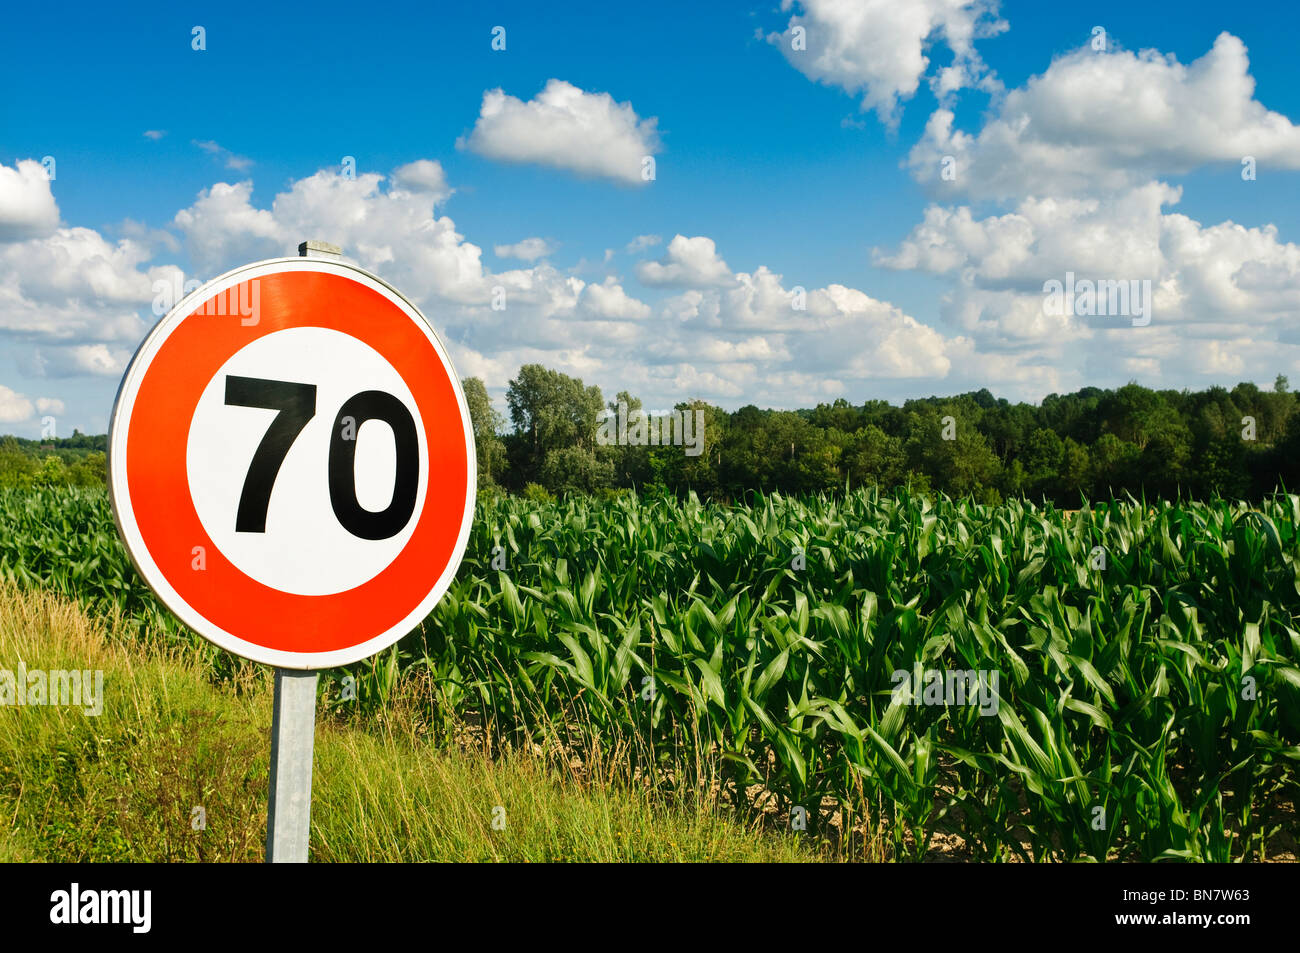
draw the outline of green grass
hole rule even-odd
[[[271,680],[259,671],[215,685],[204,659],[193,651],[140,644],[125,627],[94,619],[63,597],[0,586],[0,668],[15,669],[20,658],[31,669],[103,669],[106,703],[99,717],[65,707],[0,708],[0,861],[259,861],[263,859],[271,697]],[[399,698],[386,716],[362,727],[326,719],[317,729],[311,857],[312,861],[805,861],[819,856],[793,838],[749,829],[700,801],[661,798],[640,789],[555,770],[533,753],[497,752],[493,758],[434,737]],[[206,830],[193,830],[194,807],[206,812]],[[504,807],[504,829],[493,829],[493,807]]]

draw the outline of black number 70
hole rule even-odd
[[[356,537],[372,540],[388,539],[400,532],[410,520],[418,495],[419,447],[415,423],[407,407],[395,395],[371,389],[347,399],[337,413],[331,435],[328,463],[328,477],[331,506],[340,524]],[[236,514],[236,532],[264,533],[271,493],[286,454],[316,411],[316,385],[227,375],[224,404],[278,410],[251,459]],[[365,421],[374,419],[388,424],[393,433],[396,451],[395,485],[389,506],[377,512],[364,509],[357,500],[355,480],[356,433]],[[344,420],[353,417],[350,439],[343,436]]]

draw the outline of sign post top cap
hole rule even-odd
[[[300,257],[322,257],[341,258],[342,250],[340,246],[319,240],[307,240],[299,244],[298,253]]]

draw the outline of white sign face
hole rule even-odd
[[[181,620],[214,643],[243,656],[280,667],[310,669],[356,662],[392,644],[422,620],[453,579],[468,537],[476,490],[475,453],[467,404],[444,347],[417,309],[373,275],[338,262],[301,258],[261,262],[229,273],[190,295],[162,320],[139,349],[121,384],[110,435],[110,489],[120,534],[144,579]]]
[[[329,472],[332,416],[320,413],[320,408],[341,407],[355,393],[374,390],[395,395],[413,418],[421,458],[428,458],[418,407],[398,373],[375,349],[342,332],[313,327],[281,330],[258,339],[233,355],[204,389],[190,427],[187,466],[190,491],[202,525],[219,549],[245,574],[277,589],[304,595],[327,595],[352,589],[376,576],[400,554],[415,528],[414,519],[393,536],[377,541],[355,536],[337,520],[321,518],[332,513]],[[238,407],[226,403],[226,380],[231,376],[255,379],[316,380],[317,413],[304,426],[281,461],[268,503],[265,533],[239,532],[230,514],[237,512],[248,466],[277,412],[259,407]],[[396,438],[390,425],[378,419],[353,425],[356,448],[354,464],[356,501],[365,509],[378,513],[390,505],[396,485]],[[427,490],[427,473],[420,470],[414,509],[418,509]],[[346,372],[319,377],[321,367],[347,368]]]

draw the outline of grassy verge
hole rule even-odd
[[[52,594],[0,586],[0,670],[98,670],[104,672],[102,712],[96,716],[76,707],[0,706],[0,861],[261,861],[263,850],[272,689],[268,669],[214,685],[199,651],[143,645],[112,620],[91,619],[75,603]],[[383,717],[366,721],[323,720],[317,727],[311,858],[315,861],[798,861],[826,857],[791,836],[761,831],[734,821],[704,799],[671,799],[596,777],[600,772],[559,772],[528,751],[484,753],[451,745],[404,712],[400,700]]]

